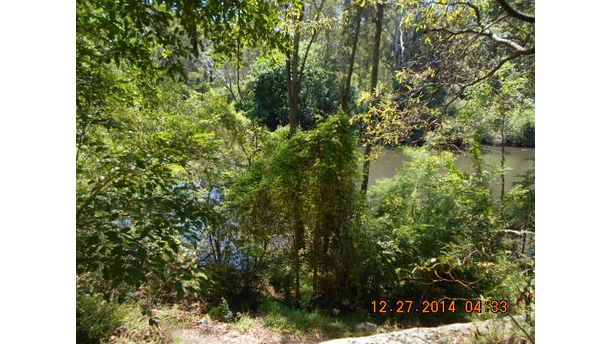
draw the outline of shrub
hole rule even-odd
[[[214,320],[223,321],[228,322],[233,320],[234,316],[233,312],[232,312],[226,299],[224,298],[223,297],[221,303],[217,306],[213,307],[208,313],[210,317]]]
[[[497,215],[489,188],[490,173],[483,170],[478,158],[472,175],[457,170],[454,157],[449,153],[433,153],[421,148],[405,151],[410,157],[410,163],[393,178],[379,184],[369,195],[372,208],[372,219],[370,225],[377,232],[382,234],[378,243],[380,247],[372,252],[380,252],[379,257],[374,258],[384,270],[377,278],[381,293],[390,296],[420,295],[430,299],[445,297],[475,297],[485,294],[505,275],[495,268],[498,263],[497,257],[503,250],[500,227],[502,223]]]
[[[122,320],[128,312],[128,308],[126,306],[105,301],[101,295],[89,295],[81,292],[77,294],[76,325],[77,330],[76,334],[78,343],[99,343],[108,342],[111,336],[119,330],[122,324]]]

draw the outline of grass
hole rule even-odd
[[[246,333],[247,332],[252,328],[257,325],[257,319],[253,317],[249,314],[241,314],[237,321],[233,323],[233,328],[237,330],[242,333]]]
[[[355,327],[358,323],[370,320],[367,312],[358,312],[347,315],[343,315],[333,316],[325,314],[317,310],[311,311],[291,308],[279,302],[269,299],[265,299],[260,307],[264,325],[268,328],[284,334],[299,336],[312,335],[316,333],[328,338],[335,338],[359,335],[366,335],[371,333],[355,331]]]
[[[508,321],[507,317],[499,321],[497,325],[490,327],[489,330],[483,333],[476,331],[469,337],[464,340],[463,344],[488,344],[492,343],[497,344],[522,344],[531,343],[535,334],[535,330],[533,321],[529,322],[515,318],[516,323]]]
[[[172,306],[162,306],[152,311],[152,321],[158,326],[151,326],[151,317],[145,314],[139,304],[133,302],[123,303],[109,302],[97,295],[78,294],[77,299],[77,342],[86,344],[91,343],[167,343],[172,342],[171,332],[176,329],[183,328],[195,322],[198,318],[196,313],[183,310],[176,305]]]
[[[153,311],[153,318],[158,326],[150,326],[148,316],[142,314],[139,306],[135,305],[130,305],[129,310],[122,319],[123,326],[117,339],[116,343],[120,344],[125,343],[173,343],[172,334],[174,330],[183,328],[197,321],[198,317],[194,313],[182,310],[177,305],[171,306],[165,306]]]
[[[175,339],[172,334],[177,330],[186,328],[194,324],[205,315],[196,310],[187,310],[177,305],[160,305],[147,316],[138,303],[111,303],[94,296],[82,296],[78,298],[77,325],[82,334],[79,342],[86,343],[172,343]],[[327,313],[317,310],[294,309],[267,296],[262,302],[257,313],[237,313],[234,321],[230,322],[231,328],[243,334],[252,331],[259,332],[263,327],[278,334],[310,339],[327,339],[367,335],[371,334],[377,330],[372,328],[369,332],[356,330],[356,325],[363,322],[380,323],[382,319],[374,320],[365,310],[346,314],[338,312]],[[395,325],[390,327],[388,319],[381,327],[385,332],[398,329]]]

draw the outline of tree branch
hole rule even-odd
[[[480,26],[482,26],[481,21],[482,17],[480,11],[480,9],[475,5],[469,2],[434,2],[434,4],[445,6],[451,6],[464,5],[470,7],[476,16],[477,22]]]
[[[303,60],[298,73],[298,84],[302,83],[301,82],[307,58],[311,47],[318,32],[316,28],[310,39],[305,52]],[[314,21],[316,23],[318,20],[321,13],[322,8],[324,4],[325,0],[322,0],[317,10]]]
[[[488,37],[495,41],[506,45],[513,48],[515,50],[524,53],[530,49],[524,47],[517,43],[509,39],[501,37],[487,30],[478,31],[471,29],[467,29],[458,31],[454,31],[446,28],[435,28],[428,31],[440,32],[444,32],[452,35],[473,34]]]
[[[503,59],[491,70],[480,77],[467,84],[462,85],[459,90],[443,107],[444,111],[447,111],[448,107],[464,93],[467,88],[475,85],[481,82],[490,77],[502,67],[506,63],[520,56],[525,55],[531,55],[535,54],[535,48],[530,48],[523,51],[520,51],[514,54]]]
[[[532,23],[535,23],[535,16],[533,16],[520,12],[509,5],[507,1],[505,0],[496,0],[499,5],[511,16],[517,19]]]

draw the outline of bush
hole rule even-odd
[[[218,306],[214,307],[209,311],[208,315],[214,320],[223,321],[228,322],[233,320],[234,316],[233,312],[231,310],[227,301],[223,297],[221,302]]]
[[[179,328],[183,328],[189,324],[193,324],[197,319],[197,314],[183,310],[176,306],[170,307],[158,305],[155,310],[134,302],[128,303],[111,302],[107,301],[99,294],[90,294],[79,290],[77,297],[77,307],[76,322],[77,328],[76,335],[77,343],[154,343],[170,343],[172,330]],[[116,337],[112,340],[112,336]]]
[[[427,299],[435,299],[443,297],[460,298],[476,297],[485,293],[500,282],[502,275],[494,268],[498,265],[497,256],[503,252],[500,227],[501,223],[496,211],[488,185],[492,174],[482,170],[476,151],[475,172],[471,174],[463,173],[457,169],[454,157],[449,153],[434,153],[422,148],[405,150],[411,161],[394,177],[381,183],[370,191],[369,200],[372,207],[370,226],[377,232],[382,234],[378,242],[379,248],[371,251],[379,252],[378,257],[370,258],[378,262],[380,272],[375,283],[381,286],[379,291],[387,297],[398,297],[408,295],[421,295]]]
[[[76,334],[78,343],[101,343],[108,342],[113,334],[117,333],[122,324],[122,320],[126,315],[129,310],[126,306],[105,301],[100,295],[90,295],[78,292],[77,297],[76,322]]]

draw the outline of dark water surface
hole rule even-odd
[[[505,190],[508,191],[513,187],[514,183],[521,180],[520,176],[525,174],[528,170],[534,168],[535,160],[535,148],[505,147],[505,166],[510,169],[505,173]],[[385,149],[383,153],[376,160],[371,163],[370,171],[369,186],[375,185],[377,181],[394,176],[397,172],[409,158],[402,153],[401,149]],[[501,160],[501,147],[484,145],[482,149],[483,160],[489,169],[499,168]],[[471,171],[471,163],[472,157],[468,154],[458,154],[457,166],[461,170],[467,172]],[[492,191],[496,194],[499,194],[501,187],[501,181],[498,177],[491,187]]]

